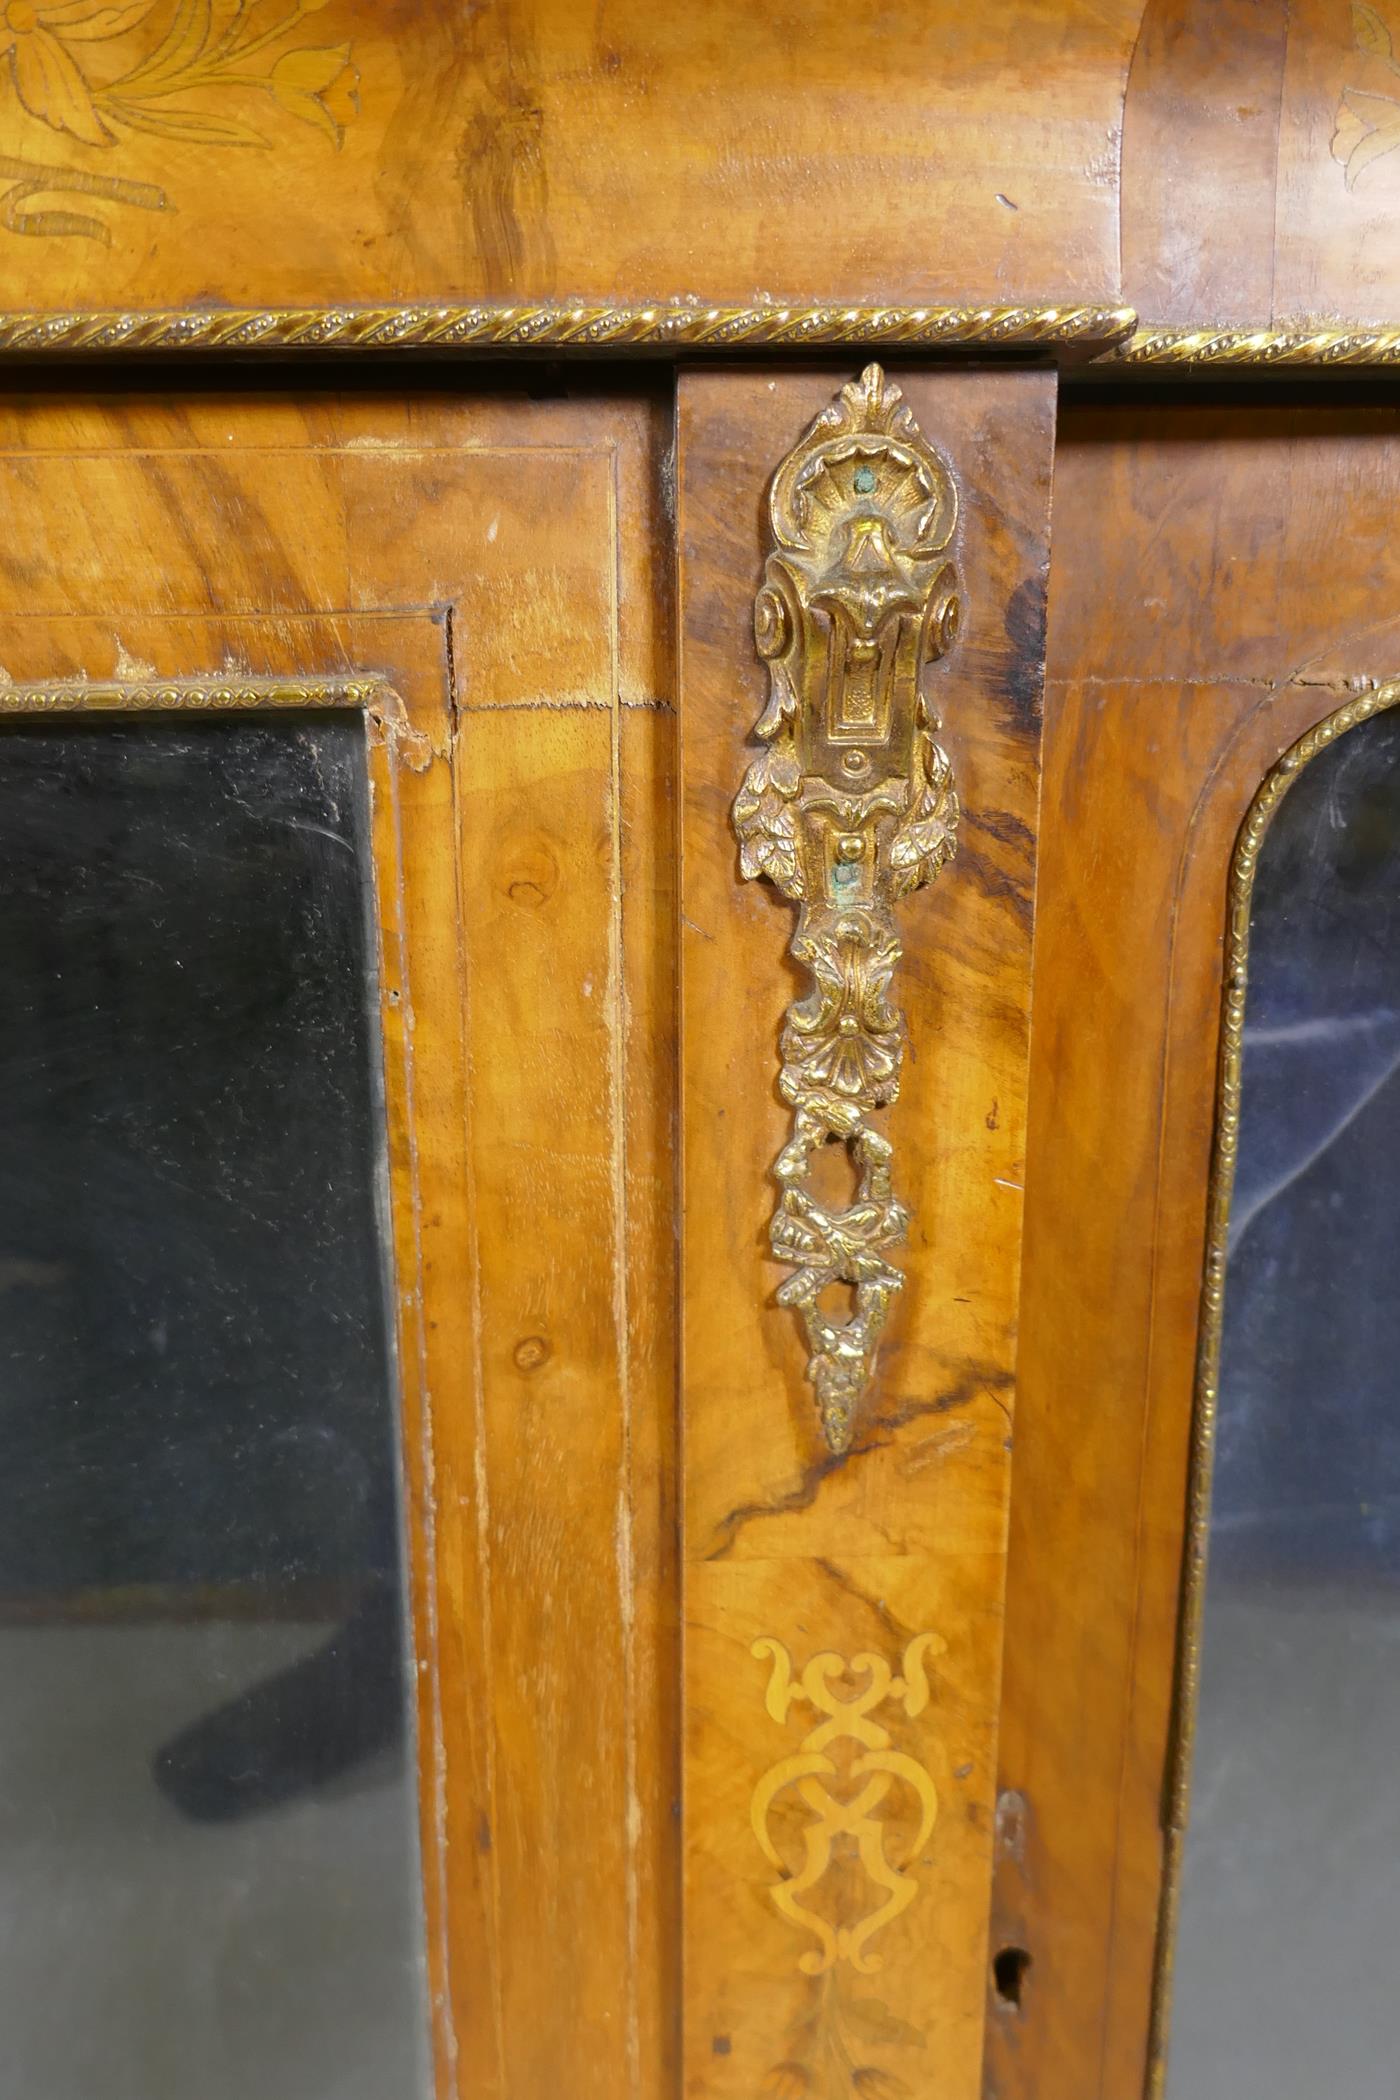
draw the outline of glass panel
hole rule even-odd
[[[1346,735],[1311,763],[1278,809],[1258,866],[1252,922],[1239,1162],[1233,1207],[1190,1826],[1185,1852],[1168,2085],[1171,2100],[1375,2100],[1396,2090],[1400,2018],[1394,1959],[1400,1939],[1400,1379],[1400,718],[1386,713]]]
[[[9,723],[0,728],[0,1980],[0,2092],[40,2100],[395,2100],[422,2090],[423,1997],[414,1782],[402,1656],[396,1444],[386,1317],[363,729],[354,716]]]

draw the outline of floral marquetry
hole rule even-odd
[[[112,147],[135,132],[196,145],[265,145],[271,142],[256,120],[259,99],[324,131],[337,146],[358,108],[358,74],[348,44],[319,47],[294,41],[308,17],[320,12],[327,0],[296,0],[272,7],[250,0],[178,0],[172,12],[158,0],[7,0],[0,7],[0,58],[6,59],[13,92],[29,117],[88,146]],[[77,230],[70,228],[11,228],[15,230]]]

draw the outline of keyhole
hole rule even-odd
[[[993,1975],[996,1992],[1003,2004],[1014,2011],[1021,2011],[1026,1978],[1032,1964],[1032,1958],[1026,1949],[1010,1944],[997,1950],[993,1958]]]

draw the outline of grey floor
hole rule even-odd
[[[426,2089],[421,2066],[421,1978],[411,1795],[403,1772],[382,1764],[329,1794],[221,1827],[186,1821],[151,1782],[151,1755],[174,1732],[243,1687],[318,1646],[322,1626],[106,1627],[0,1629],[0,1854],[5,1864],[0,1920],[0,2094],[19,2100],[409,2100]]]
[[[1168,2100],[1397,2100],[1400,2080],[1400,1597],[1345,1589],[1310,1596],[1257,1590],[1213,1595],[1204,1649],[1201,1712],[1177,1954]]]

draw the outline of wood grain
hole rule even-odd
[[[1142,0],[990,0],[974,11],[952,0],[896,11],[813,0],[799,15],[723,0],[698,10],[622,0],[584,9],[573,0],[493,0],[465,11],[453,0],[328,0],[235,70],[257,82],[295,50],[324,54],[323,118],[274,87],[210,82],[156,98],[154,122],[176,110],[251,127],[263,143],[221,144],[114,123],[103,144],[55,127],[58,97],[16,93],[11,57],[0,57],[0,248],[5,306],[42,308],[518,298],[890,299],[897,285],[911,298],[1061,300],[1067,281],[1093,302],[1111,296],[1117,281],[1116,165],[1123,82]],[[64,45],[80,80],[107,84],[149,53],[170,10],[161,1],[122,36]]]
[[[221,69],[193,38],[180,79],[145,97],[128,85],[174,15],[173,0],[154,0],[114,38],[25,19],[0,56],[0,250],[4,308],[41,311],[518,301],[1138,305],[1144,320],[1202,327],[1317,319],[1382,323],[1400,318],[1397,218],[1400,7],[1387,0],[1358,17],[1347,0],[993,0],[865,9],[814,0],[797,16],[722,0],[692,11],[619,0],[589,11],[568,0],[488,0],[465,13],[450,0],[333,0],[285,9],[281,32],[239,0],[207,17],[258,48]]]
[[[415,1601],[422,1829],[439,2093],[649,2096],[673,2084],[677,1970],[673,1136],[668,1104],[674,1069],[671,582],[660,521],[667,402],[606,387],[578,398],[192,393],[161,400],[34,393],[0,411],[0,491],[29,528],[0,549],[0,660],[11,679],[190,674],[231,663],[264,675],[368,666],[387,677],[403,708],[372,751],[403,1415]]]
[[[883,1340],[871,1417],[844,1460],[826,1451],[804,1374],[805,1350],[793,1316],[771,1302],[778,1276],[765,1249],[773,1157],[788,1133],[775,1085],[777,1028],[791,992],[789,907],[739,879],[728,814],[764,694],[750,623],[765,548],[763,503],[770,473],[850,371],[686,374],[681,387],[678,468],[681,595],[681,796],[686,2091],[693,2096],[817,2093],[842,2052],[872,2092],[919,2091],[947,2100],[976,2091],[983,2015],[987,1885],[1019,1257],[1027,1010],[1037,816],[1042,601],[1054,395],[1048,374],[898,374],[923,432],[950,461],[962,495],[961,561],[970,616],[957,650],[931,679],[965,810],[958,860],[933,889],[901,907],[906,956],[898,982],[913,1041],[901,1099],[890,1115],[902,1188],[915,1214],[903,1290]],[[882,1932],[878,1974],[803,1975],[798,1960],[812,1940],[776,1909],[750,1812],[757,1781],[800,1743],[815,1717],[779,1726],[764,1708],[767,1666],[750,1651],[758,1638],[783,1641],[799,1670],[818,1652],[877,1654],[894,1667],[920,1632],[940,1638],[931,1714],[906,1721],[884,1708],[898,1748],[923,1762],[941,1802],[915,1905]],[[872,1906],[858,1868],[839,1862],[824,1900],[852,1922]],[[912,1841],[907,1804],[890,1808],[891,1851]],[[802,1850],[800,1817],[784,1840]]]
[[[1374,11],[1392,45],[1389,57],[1369,48],[1347,0],[1290,0],[1279,159],[1274,304],[1276,313],[1303,314],[1334,311],[1370,318],[1396,308],[1400,252],[1395,209],[1400,195],[1400,158],[1393,150],[1370,162],[1350,160],[1353,148],[1400,119],[1400,81],[1391,58],[1400,54],[1400,9],[1385,0]]]
[[[1030,1956],[1018,2005],[999,2002],[992,2025],[986,2092],[1000,2100],[1114,2100],[1143,2090],[1162,1857],[1161,1833],[1220,1012],[1220,965],[1228,868],[1238,828],[1261,778],[1294,739],[1339,704],[1351,679],[1394,675],[1400,632],[1392,612],[1400,567],[1389,526],[1400,466],[1385,409],[1163,405],[1066,409],[1058,460],[1046,734],[1046,799],[1035,978],[1019,1426],[1012,1514],[994,1941]]]
[[[594,2100],[796,2096],[844,2051],[872,2096],[975,2093],[985,2018],[989,1867],[995,1854],[991,1949],[1022,1950],[1014,2001],[994,1994],[985,2091],[999,2100],[1119,2100],[1140,2090],[1146,2057],[1228,861],[1238,823],[1267,767],[1357,679],[1400,673],[1394,412],[1384,403],[1070,403],[1059,449],[1042,824],[1037,743],[1054,379],[1013,370],[897,374],[961,484],[968,629],[932,682],[966,810],[958,861],[900,912],[913,1049],[891,1125],[915,1223],[870,1427],[844,1462],[825,1453],[766,1245],[771,1163],[787,1128],[774,1088],[791,910],[738,875],[728,816],[764,691],[749,632],[769,472],[851,369],[804,367],[685,373],[676,459],[682,774],[677,774],[667,396],[603,374],[539,401],[517,386],[406,392],[35,388],[0,401],[0,491],[23,528],[0,543],[0,667],[13,679],[366,670],[386,675],[404,710],[372,750],[420,1714],[422,1825],[439,2091],[520,2100],[559,2090]],[[898,1664],[922,1631],[937,1635],[928,1709],[879,1715],[940,1798],[913,1905],[877,1938],[878,1973],[808,1977],[752,1825],[755,1783],[800,1747],[816,1716],[769,1713],[759,1640]],[[678,1259],[684,1352],[684,1565],[676,1393]],[[831,1900],[864,1904],[857,1867],[837,1856]],[[1008,1581],[1005,1691],[997,1746],[1003,1579]],[[774,1827],[795,1858],[803,1819],[786,1809]],[[915,1824],[891,1799],[891,1852]],[[1016,1354],[1023,1184],[1026,1277]]]
[[[1390,0],[1360,10],[1341,0],[1148,0],[1134,54],[1124,109],[1121,181],[1122,297],[1149,321],[1192,326],[1304,323],[1322,316],[1375,324],[1400,312],[1400,150],[1400,9]]]
[[[1203,325],[1218,321],[1254,324],[1273,315],[1274,215],[1288,7],[1283,0],[1147,0],[1132,61],[1124,108],[1120,212],[1123,297],[1151,322]]]

